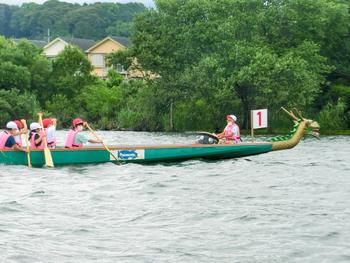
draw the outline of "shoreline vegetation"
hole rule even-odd
[[[277,129],[269,129],[271,130],[266,129],[262,129],[254,130],[254,135],[257,136],[267,136],[284,135],[289,133],[291,129],[285,128],[279,128]],[[325,136],[350,136],[350,129],[344,130],[322,130],[321,128],[320,133],[320,137]],[[108,131],[122,131],[129,132],[127,131],[140,132],[148,132],[146,131],[136,131],[132,129],[112,129]],[[242,135],[246,136],[250,136],[251,134],[251,130],[248,130],[244,129],[240,131]],[[192,134],[196,134],[200,131],[182,131],[179,133]],[[169,131],[166,133],[174,133],[170,131]]]
[[[263,135],[272,135],[270,136],[287,134],[291,131],[287,129],[273,129],[270,131],[269,131],[266,129],[263,130],[254,130],[254,135],[258,135],[256,136]],[[322,139],[322,136],[350,136],[350,129],[348,130],[334,130],[336,131],[330,130],[322,130],[321,128],[320,132],[320,136]],[[250,130],[242,130],[241,133],[242,135],[249,136],[250,134]]]
[[[297,108],[304,117],[317,120],[321,127],[321,134],[349,135],[350,125],[350,22],[349,14],[350,2],[341,0],[301,0],[251,1],[221,0],[175,1],[155,0],[156,9],[146,9],[141,4],[129,5],[107,3],[75,5],[70,13],[71,4],[50,0],[42,4],[25,4],[19,7],[0,4],[0,63],[0,122],[3,126],[8,120],[25,119],[29,122],[36,120],[36,112],[43,112],[45,117],[57,117],[59,128],[68,128],[72,119],[80,117],[88,121],[96,128],[107,130],[162,131],[187,131],[202,130],[219,132],[224,127],[226,114],[236,114],[239,126],[249,134],[250,109],[269,108],[269,132],[288,133],[292,125],[289,119],[279,110],[281,106],[292,109]],[[123,65],[125,70],[140,69],[146,74],[142,79],[127,79],[111,68],[106,79],[100,79],[91,74],[92,66],[84,53],[76,46],[67,46],[55,59],[49,60],[38,47],[25,40],[13,42],[13,38],[33,38],[45,35],[49,26],[53,36],[70,36],[95,39],[111,33],[128,36],[132,44],[128,49],[109,54],[105,59],[107,65]],[[254,134],[264,134],[265,131],[256,130]],[[37,17],[55,18],[45,20]],[[101,11],[108,12],[101,17]],[[62,14],[67,14],[60,20]]]

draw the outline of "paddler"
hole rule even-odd
[[[43,119],[43,125],[46,135],[47,140],[47,144],[48,148],[54,149],[56,146],[56,135],[57,119],[53,118],[47,118]]]
[[[231,114],[226,116],[227,124],[223,132],[218,134],[216,134],[219,139],[224,139],[225,141],[225,143],[236,143],[240,142],[240,131],[239,127],[236,123],[237,118],[235,115]]]
[[[15,138],[16,143],[21,147],[23,146],[21,135],[27,133],[27,128],[25,124],[26,124],[25,120],[21,119],[23,120],[14,120],[15,124],[16,122],[17,129],[15,133],[13,134]]]
[[[21,148],[15,139],[14,134],[16,134],[18,129],[17,124],[13,121],[11,121],[6,124],[6,129],[0,133],[0,149],[13,149],[26,152],[26,150]]]
[[[30,128],[29,139],[31,149],[44,149],[45,147],[43,140],[43,137],[46,136],[44,132],[43,133],[42,128],[40,124],[36,122],[34,122],[30,124]]]
[[[102,143],[100,140],[88,139],[85,135],[81,133],[86,125],[86,121],[85,123],[81,118],[77,118],[72,121],[72,129],[69,131],[65,145],[66,148],[79,148],[83,147],[83,144],[87,142],[94,143]]]

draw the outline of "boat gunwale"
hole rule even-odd
[[[173,144],[151,145],[116,145],[108,146],[109,150],[114,150],[145,149],[143,150],[152,149],[162,149],[185,148],[201,148],[224,147],[232,147],[249,146],[253,146],[272,145],[272,142],[245,142],[247,143],[229,144]],[[60,148],[50,149],[51,152],[55,152],[86,151],[107,151],[104,147],[87,146],[82,148]],[[0,149],[0,152],[19,152],[21,151],[10,149]],[[30,152],[43,152],[43,150],[39,149],[31,149]]]

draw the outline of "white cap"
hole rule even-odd
[[[9,129],[13,129],[11,130],[15,129],[19,129],[18,128],[15,122],[11,121],[7,123],[6,128]]]
[[[40,124],[36,122],[34,122],[30,124],[30,130],[34,130],[39,129],[41,128]]]
[[[237,117],[235,115],[231,114],[232,115],[228,115],[228,117],[232,118],[236,123]]]

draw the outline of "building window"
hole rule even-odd
[[[114,67],[116,70],[117,71],[120,73],[125,73],[125,71],[123,65],[119,64],[115,64],[117,65],[114,65]]]
[[[101,54],[92,54],[91,59],[92,65],[95,67],[102,67],[106,66],[104,64],[104,56]]]

